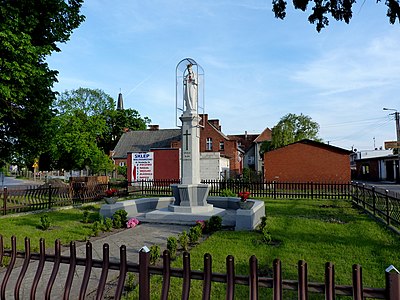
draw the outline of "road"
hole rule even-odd
[[[44,183],[43,182],[30,180],[17,179],[13,177],[4,177],[4,181],[2,177],[0,177],[0,185],[3,189],[3,187],[7,187],[14,186],[12,187],[19,186],[36,185],[40,185]]]

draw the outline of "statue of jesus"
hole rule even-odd
[[[186,111],[196,111],[197,109],[197,87],[198,83],[196,81],[196,75],[193,71],[192,68],[192,64],[188,64],[186,69],[187,73],[184,78],[184,99],[186,107]]]

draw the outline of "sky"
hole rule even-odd
[[[350,25],[330,19],[330,25],[318,33],[313,25],[308,22],[309,11],[294,10],[290,0],[285,20],[276,19],[272,11],[272,0],[195,0],[191,1],[173,0],[94,0],[83,3],[82,12],[87,18],[74,32],[67,44],[60,44],[61,52],[52,54],[47,60],[51,69],[59,70],[58,81],[54,86],[55,91],[62,92],[82,87],[102,90],[116,100],[121,91],[124,101],[124,107],[137,110],[142,117],[147,116],[162,128],[176,128],[176,68],[181,59],[192,58],[204,69],[204,91],[205,111],[211,119],[219,119],[224,134],[261,133],[266,127],[271,128],[277,124],[282,117],[289,113],[308,115],[320,125],[319,137],[326,143],[347,149],[368,150],[385,146],[383,142],[396,140],[396,131],[393,111],[383,111],[384,107],[400,110],[400,38],[400,24],[391,25],[386,15],[387,8],[382,1],[360,1],[354,7]]]

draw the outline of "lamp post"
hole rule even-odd
[[[400,184],[400,147],[399,149],[400,143],[400,113],[396,110],[398,109],[387,108],[383,108],[383,110],[390,111],[394,111],[394,113],[391,113],[395,116],[396,128],[397,146],[397,154],[398,158],[396,172],[396,182]]]

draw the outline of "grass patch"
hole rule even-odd
[[[257,255],[259,267],[259,274],[263,276],[272,277],[272,263],[275,258],[279,258],[282,262],[282,275],[284,279],[297,280],[297,262],[302,259],[308,263],[309,282],[324,282],[324,266],[327,261],[334,263],[335,267],[336,284],[351,285],[352,281],[352,264],[360,264],[363,269],[363,287],[383,288],[385,284],[385,277],[384,270],[391,264],[400,267],[400,259],[397,252],[400,247],[400,241],[399,237],[371,219],[365,214],[351,207],[351,202],[339,200],[315,200],[293,199],[275,200],[269,199],[265,200],[267,217],[267,227],[272,236],[273,243],[269,244],[254,243],[261,238],[260,232],[245,232],[221,231],[211,235],[208,239],[191,250],[191,270],[203,270],[203,257],[205,253],[210,253],[212,257],[213,272],[225,273],[225,261],[227,255],[233,255],[235,259],[235,274],[247,275],[249,271],[248,261],[251,255]],[[154,275],[151,283],[152,299],[159,299],[162,285],[162,278]],[[182,289],[182,279],[173,278],[170,295],[171,299],[180,298]],[[212,288],[212,299],[225,299],[225,284],[213,283]],[[192,279],[191,288],[191,299],[201,299],[202,282]],[[238,300],[248,298],[248,286],[236,286],[235,296]],[[271,299],[271,289],[260,289],[261,298]],[[297,299],[296,295],[285,290],[284,299]],[[173,261],[173,267],[182,268],[182,258]],[[310,299],[322,299],[323,295],[311,295]],[[137,299],[137,294],[130,295],[127,299]],[[338,297],[338,299],[352,299],[347,297]]]
[[[3,237],[5,248],[11,249],[11,237],[14,235],[17,239],[17,249],[23,251],[24,249],[24,241],[25,237],[29,237],[31,242],[31,249],[35,252],[39,252],[39,242],[40,238],[44,238],[46,242],[46,248],[54,248],[54,241],[59,238],[63,246],[67,245],[72,241],[84,241],[91,235],[92,229],[92,224],[82,222],[83,214],[85,210],[90,212],[89,219],[90,223],[98,216],[99,206],[95,205],[92,206],[84,206],[77,208],[57,210],[9,217],[0,218],[0,233]],[[41,220],[46,214],[51,226],[46,230],[42,230]]]

